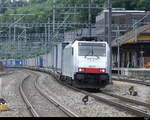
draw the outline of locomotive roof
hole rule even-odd
[[[99,39],[96,37],[83,37],[76,40],[79,41],[94,41],[92,40],[96,41]]]
[[[105,41],[76,41],[78,40],[74,41],[75,42],[71,44],[74,44],[76,42],[89,43],[89,42],[94,43],[94,42],[99,43],[108,43]]]
[[[104,43],[109,44],[105,41],[79,41],[77,40],[71,43],[66,46],[65,47],[65,48],[69,48],[73,46],[75,45],[73,44],[78,44],[79,42],[86,43],[90,43],[88,42],[95,43],[93,42],[98,43]]]
[[[97,39],[99,38],[95,37],[82,37],[78,39],[75,39],[72,43],[72,44],[77,41],[88,42],[101,42],[106,43],[106,41],[101,41]]]

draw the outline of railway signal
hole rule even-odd
[[[84,103],[84,105],[86,105],[89,99],[88,100],[88,95],[86,95],[86,96],[82,98],[82,100]]]

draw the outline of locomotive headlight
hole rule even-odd
[[[84,68],[78,68],[78,72],[84,72]]]
[[[106,71],[106,69],[105,68],[101,68],[100,71],[100,72],[105,73]]]

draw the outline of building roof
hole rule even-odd
[[[116,11],[116,13],[119,12],[132,13],[139,13],[143,12],[142,13],[147,11],[135,10],[113,10],[111,11],[115,13]],[[108,12],[107,8],[106,10],[101,11],[103,12]]]
[[[112,41],[112,46],[117,46],[117,41],[119,38],[119,41],[120,45],[125,44],[131,43],[135,43],[139,41],[150,41],[150,25],[144,25],[138,28],[128,32],[122,36]]]
[[[132,14],[137,13],[145,13],[150,11],[135,10],[127,10],[123,9],[119,8],[121,9],[114,8],[113,10],[112,8],[112,13],[134,13]],[[99,14],[98,12],[98,16],[102,14],[103,13],[108,13],[110,11],[108,9],[104,9],[106,10],[102,10]]]

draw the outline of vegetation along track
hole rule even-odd
[[[44,92],[45,91],[41,89],[38,84],[38,80],[39,76],[38,74],[34,72],[29,72],[32,74],[36,75],[37,77],[34,82],[35,87],[39,93],[40,94],[52,104],[53,104],[65,114],[66,116],[71,117],[80,117],[74,113],[67,108],[62,105],[57,101],[49,95],[48,95]],[[28,77],[24,79],[20,85],[20,89],[21,95],[22,95],[25,102],[32,115],[32,116],[36,117],[40,117],[40,116],[31,103],[25,94],[25,92],[23,90],[23,84],[25,80],[30,79],[28,78],[32,76],[29,75]]]
[[[100,102],[103,102],[108,104],[122,109],[130,112],[133,114],[137,115],[138,116],[146,117],[150,117],[150,112],[148,112],[149,109],[150,111],[150,104],[148,103],[146,103],[142,102],[127,98],[117,95],[104,92],[94,94],[90,92],[88,92],[84,90],[79,89],[72,86],[64,83],[59,80],[57,76],[58,75],[54,75],[52,74],[54,73],[56,74],[56,72],[53,72],[53,73],[52,73],[51,73],[58,82],[74,90],[82,93],[91,97]],[[142,106],[147,107],[148,110],[146,111],[147,110],[140,109],[134,105],[132,105],[134,104]],[[131,105],[128,104],[131,103],[133,104]],[[104,95],[99,95],[99,94],[103,94]],[[111,96],[111,100],[110,98]],[[118,101],[119,99],[119,103]]]

